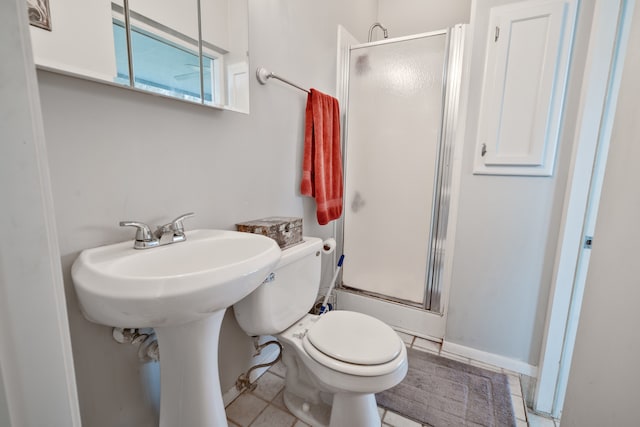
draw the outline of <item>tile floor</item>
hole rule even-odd
[[[230,427],[300,427],[308,425],[293,416],[285,407],[282,395],[285,383],[284,379],[285,369],[280,361],[258,379],[256,388],[251,392],[243,393],[226,407],[227,415]],[[512,403],[517,421],[517,427],[559,427],[553,420],[541,417],[531,413],[527,413],[524,405],[519,377],[516,373],[442,351],[440,344],[400,332],[398,332],[408,348],[429,352],[483,368],[507,374],[511,390]],[[422,427],[419,423],[379,407],[383,427]]]

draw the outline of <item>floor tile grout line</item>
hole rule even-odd
[[[268,407],[272,405],[269,403],[268,402],[267,406],[260,411],[252,420],[248,425],[248,427],[251,427],[253,424]],[[263,399],[262,399],[263,401],[265,400]]]
[[[250,427],[264,411],[267,407],[271,405],[271,402],[268,401],[248,390],[246,390],[242,392],[230,403],[225,408],[225,414],[226,412],[226,408],[230,406],[243,395],[245,394],[245,393],[254,397],[266,403],[267,405],[249,422],[248,426]],[[240,423],[227,416],[227,419],[240,426],[242,426],[242,423]],[[257,382],[259,378],[255,381]]]

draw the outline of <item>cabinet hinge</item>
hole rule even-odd
[[[495,29],[495,33],[494,42],[497,42],[499,38],[500,30],[499,26],[496,26]]]

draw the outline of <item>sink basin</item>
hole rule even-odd
[[[261,283],[279,259],[281,251],[274,240],[261,235],[219,230],[195,230],[186,232],[187,241],[149,249],[136,250],[131,241],[89,249],[82,252],[73,265],[72,275],[81,308],[88,319],[94,322],[116,327],[157,327],[182,324],[209,316],[215,311],[229,307],[249,294]]]
[[[151,327],[155,329],[160,353],[161,381],[160,427],[189,426],[227,426],[218,374],[218,342],[220,329],[225,310],[248,295],[262,283],[280,258],[281,252],[275,241],[262,235],[220,230],[195,230],[186,232],[186,241],[143,250],[134,249],[131,241],[89,249],[82,252],[73,264],[72,277],[83,314],[91,321],[105,325],[127,328]]]

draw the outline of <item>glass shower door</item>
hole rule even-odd
[[[352,47],[349,68],[349,85],[345,157],[345,209],[343,231],[343,250],[347,257],[343,269],[342,286],[387,299],[429,309],[433,260],[432,242],[437,225],[438,177],[448,39],[447,31]]]

